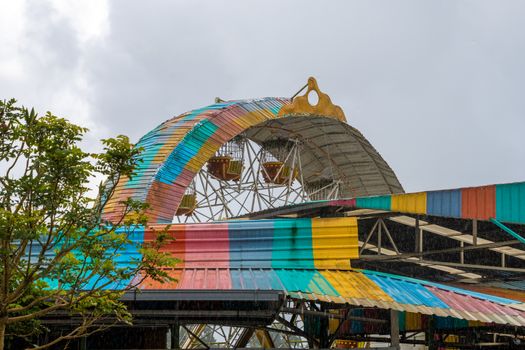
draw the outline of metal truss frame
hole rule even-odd
[[[514,341],[525,341],[525,330],[502,326],[490,326],[478,329],[468,328],[450,330],[436,329],[431,322],[422,328],[408,331],[400,330],[398,310],[384,310],[380,312],[366,313],[367,309],[373,309],[319,301],[295,299],[288,297],[274,309],[273,317],[264,322],[242,322],[241,318],[223,322],[219,319],[211,321],[204,315],[199,319],[192,320],[175,317],[164,317],[160,320],[143,319],[144,324],[136,323],[139,328],[133,331],[141,332],[147,338],[151,327],[157,329],[156,336],[165,332],[167,349],[330,349],[343,342],[360,342],[362,346],[372,349],[400,349],[400,344],[414,344],[427,345],[429,349],[437,349],[444,345],[461,349],[473,348],[473,344],[478,348],[483,346],[487,347],[510,343]],[[358,321],[362,331],[355,331],[352,324],[347,323]],[[367,325],[376,324],[375,331],[366,331]],[[79,349],[84,350],[86,342],[80,342]],[[359,314],[368,316],[355,316],[354,310],[361,310]]]
[[[226,348],[238,349],[243,348],[255,348],[270,349],[277,348],[300,349],[307,349],[314,345],[318,345],[318,340],[308,334],[304,329],[304,311],[309,311],[310,307],[299,301],[295,301],[290,299],[275,317],[274,322],[269,325],[254,326],[210,324],[200,324],[180,325],[180,337],[178,341],[170,336],[172,340],[171,345],[171,349]]]
[[[287,299],[286,303],[281,307],[272,324],[248,327],[211,324],[180,325],[181,333],[179,340],[169,344],[169,349],[211,349],[215,348],[236,349],[326,349],[333,348],[338,340],[362,342],[364,347],[371,349],[400,349],[400,344],[427,345],[429,349],[438,349],[446,346],[460,349],[479,348],[489,348],[500,345],[506,345],[516,340],[525,341],[525,335],[518,333],[512,333],[511,329],[494,327],[481,330],[466,329],[448,330],[435,329],[432,325],[425,329],[410,331],[400,331],[398,311],[390,310],[387,318],[353,317],[350,311],[355,308],[349,306],[310,301]],[[377,323],[385,325],[385,332],[380,334],[352,333],[348,334],[341,330],[346,321],[358,321],[364,323]],[[306,319],[309,315],[316,318],[319,327],[318,334],[313,334],[306,326]],[[340,322],[335,329],[329,326],[329,319],[336,319]],[[493,334],[490,338],[480,339],[479,334]]]
[[[212,324],[203,324],[179,325],[175,327],[179,330],[174,332],[171,327],[168,336],[172,340],[167,346],[172,349],[206,349],[217,348],[240,349],[254,348],[259,349],[308,349],[312,348],[323,349],[330,348],[342,333],[340,333],[341,325],[347,320],[355,320],[365,322],[380,323],[387,324],[389,320],[350,316],[350,308],[343,309],[342,313],[333,313],[345,306],[339,306],[334,309],[328,309],[324,303],[292,299],[288,299],[276,315],[274,320],[270,325],[250,326],[243,326]],[[313,334],[306,327],[306,317],[314,317],[319,320],[319,334]],[[339,325],[333,334],[329,334],[329,319],[339,319]],[[390,343],[392,338],[399,339],[399,332],[398,325],[394,321],[394,334],[387,338],[383,338],[384,342]],[[392,315],[397,321],[397,315],[394,310]],[[178,339],[173,337],[176,332]]]
[[[478,282],[489,278],[487,272],[492,271],[525,274],[525,268],[509,266],[505,257],[512,256],[518,259],[525,260],[525,251],[511,247],[522,242],[514,239],[496,242],[478,237],[478,224],[476,219],[472,221],[472,232],[465,233],[421,220],[418,216],[412,217],[392,213],[387,215],[383,214],[377,216],[375,222],[363,241],[359,241],[360,251],[359,261],[379,263],[401,261],[444,272],[460,277],[459,281],[468,282]],[[414,229],[414,250],[401,252],[399,246],[387,225],[387,220],[391,222],[404,225]],[[486,249],[501,254],[500,264],[486,265],[465,262],[465,252],[470,251],[483,250]],[[425,245],[425,238],[426,234],[437,235],[458,242],[458,247],[432,250]],[[426,260],[427,255],[458,253],[459,257],[449,260]],[[388,247],[385,246],[385,238],[389,243]],[[365,254],[367,250],[376,254]]]
[[[282,157],[282,165],[274,177],[279,176],[285,167],[289,167],[291,173],[297,173],[297,179],[290,176],[288,181],[282,184],[266,183],[263,176],[270,177],[263,166],[265,151],[262,146],[246,138],[242,141],[242,160],[244,165],[241,177],[238,181],[227,181],[216,178],[208,172],[206,167],[201,168],[194,178],[192,186],[197,197],[197,204],[195,210],[189,215],[174,216],[174,222],[185,223],[218,221],[237,217],[251,213],[309,201],[312,198],[316,198],[321,195],[327,199],[338,199],[340,183],[336,181],[321,188],[307,192],[303,185],[301,155],[301,143],[296,140],[290,140],[292,145]]]

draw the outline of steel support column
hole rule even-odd
[[[253,335],[255,331],[255,329],[253,328],[245,328],[242,332],[237,341],[235,348],[245,348]]]
[[[477,245],[478,229],[478,224],[477,219],[473,219],[472,223],[472,227],[473,245],[475,246]]]
[[[326,317],[319,317],[320,328],[319,341],[319,347],[325,349],[330,348],[329,326],[329,319]],[[321,310],[322,312],[326,311],[323,306],[321,306]]]
[[[390,329],[391,347],[394,349],[400,349],[400,345],[399,324],[399,315],[397,310],[390,310]]]
[[[174,323],[169,326],[170,340],[170,349],[180,349],[180,328],[178,323]]]
[[[255,334],[260,343],[262,348],[265,349],[271,349],[275,348],[275,345],[268,331],[263,329],[259,329],[255,331]]]
[[[416,216],[415,221],[415,228],[414,226],[415,232],[415,251],[419,253],[423,252],[422,251],[420,244],[421,239],[420,238],[421,231],[419,223],[419,216]]]

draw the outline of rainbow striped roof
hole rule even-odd
[[[467,219],[489,220],[493,218],[501,222],[525,224],[525,182],[512,183],[473,187],[402,194],[354,198],[353,204],[358,208],[374,209],[406,213]]]
[[[410,278],[366,270],[352,269],[349,260],[357,257],[357,224],[355,218],[285,219],[232,221],[206,224],[175,224],[168,229],[174,240],[163,250],[182,259],[182,263],[167,272],[178,281],[163,284],[147,279],[141,282],[138,288],[145,290],[176,290],[180,291],[209,290],[235,290],[239,291],[270,290],[283,291],[290,297],[303,300],[317,300],[334,303],[388,309],[474,321],[525,326],[525,304],[517,301]],[[154,226],[149,228],[137,228],[130,237],[137,243],[153,240],[161,226]],[[120,253],[119,264],[125,264],[140,256],[140,250],[127,248]],[[142,276],[136,276],[134,280],[124,281],[109,288],[118,289],[142,280]]]

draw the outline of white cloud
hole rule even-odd
[[[21,47],[20,43],[26,23],[25,8],[26,3],[23,1],[8,1],[3,4],[0,13],[0,79],[5,79],[14,80],[23,78],[23,68],[19,61],[19,55]]]
[[[109,31],[109,12],[107,0],[84,0],[80,1],[62,0],[50,0],[55,12],[55,16],[61,18],[66,18],[72,25],[76,32],[81,43],[85,43],[89,41],[103,38]]]

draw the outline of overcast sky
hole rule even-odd
[[[161,122],[188,110],[211,104],[216,96],[226,99],[272,96],[292,96],[313,74],[321,87],[345,112],[349,123],[365,135],[390,165],[407,191],[448,188],[525,180],[525,1],[287,1],[103,1],[36,0],[32,1],[4,1],[0,13],[0,98],[14,97],[27,106],[33,106],[42,113],[47,110],[90,128],[89,145],[94,148],[98,139],[125,133],[134,141]]]

